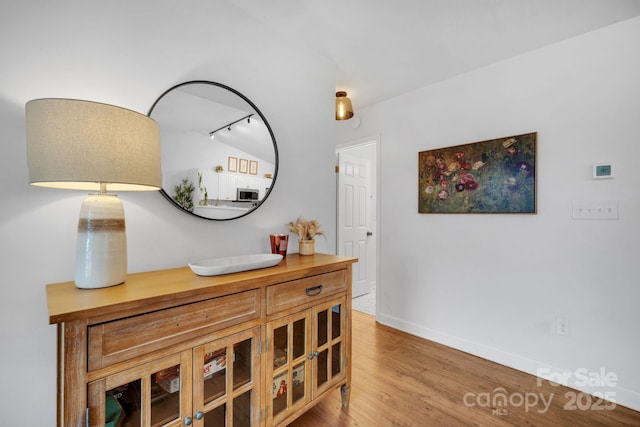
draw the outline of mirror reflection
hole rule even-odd
[[[244,216],[258,208],[268,196],[274,184],[278,167],[278,154],[275,139],[268,123],[256,106],[247,98],[237,91],[222,84],[204,81],[191,81],[174,86],[161,95],[151,108],[149,115],[159,123],[161,135],[161,155],[163,178],[162,194],[177,207],[189,213],[206,219],[227,220]]]

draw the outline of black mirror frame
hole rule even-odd
[[[275,166],[271,185],[264,196],[254,208],[245,213],[232,218],[209,218],[201,216],[182,207],[162,188],[160,190],[161,194],[177,208],[181,211],[205,220],[220,221],[228,221],[238,219],[248,215],[257,210],[267,199],[271,193],[275,185],[278,173],[279,163],[279,155],[276,140],[273,132],[266,118],[253,102],[240,92],[230,87],[220,83],[204,80],[194,80],[177,84],[163,92],[156,100],[151,107],[147,115],[150,117],[155,107],[162,99],[166,95],[171,91],[186,85],[197,84],[206,84],[216,86],[220,88],[228,90],[241,98],[250,105],[259,116],[264,123],[270,135],[273,144],[275,160],[274,162]]]

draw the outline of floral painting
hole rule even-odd
[[[419,213],[536,213],[536,156],[537,132],[519,135],[456,146],[419,152],[418,187],[418,199]]]

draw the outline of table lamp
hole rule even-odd
[[[82,204],[78,224],[76,252],[75,283],[78,288],[87,289],[103,288],[123,283],[127,273],[127,253],[124,208],[116,195],[107,193],[107,185],[111,191],[146,191],[159,190],[161,186],[160,145],[159,125],[146,115],[112,105],[72,99],[36,99],[26,103],[26,126],[27,156],[30,184],[36,186],[91,191]]]

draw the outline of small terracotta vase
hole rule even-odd
[[[299,254],[302,255],[313,255],[315,251],[315,240],[311,239],[309,240],[299,240]]]

